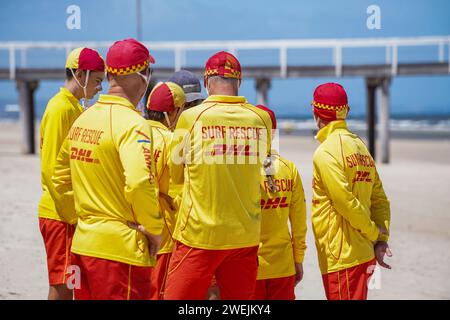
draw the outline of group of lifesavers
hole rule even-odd
[[[105,63],[97,51],[87,48],[74,49],[67,57],[65,86],[49,101],[41,123],[41,166],[43,193],[39,206],[39,223],[46,250],[50,290],[48,299],[276,299],[293,300],[295,286],[302,280],[307,228],[304,188],[296,166],[272,149],[272,140],[278,131],[275,113],[263,105],[254,106],[238,93],[242,77],[240,62],[232,54],[221,51],[210,57],[205,65],[204,84],[209,97],[202,96],[200,82],[190,71],[177,71],[168,81],[158,83],[149,94],[144,112],[137,111],[149,85],[155,60],[144,45],[132,38],[114,42],[108,50]],[[319,128],[317,139],[321,143],[313,157],[313,193],[311,218],[325,292],[328,299],[366,299],[369,279],[377,261],[382,267],[391,268],[384,261],[385,254],[391,256],[388,244],[390,207],[372,158],[363,142],[347,129],[345,119],[349,110],[346,92],[338,83],[325,83],[316,88],[312,101],[313,114]],[[89,107],[88,102],[102,89],[101,84],[105,76],[109,84],[108,94],[101,94],[96,103]]]

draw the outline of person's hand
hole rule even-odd
[[[295,285],[297,285],[303,278],[303,267],[302,263],[295,263],[295,269],[296,273],[295,278]]]
[[[393,255],[391,251],[387,242],[382,241],[378,241],[375,245],[374,249],[375,255],[375,257],[379,265],[385,268],[390,269],[391,269],[391,266],[384,262],[384,256],[387,255],[388,257],[392,257]]]
[[[150,233],[141,225],[134,222],[129,222],[127,223],[129,227],[138,231],[145,235],[148,241],[148,245],[149,251],[150,256],[156,256],[156,255],[160,248],[161,240],[161,235],[157,235]]]

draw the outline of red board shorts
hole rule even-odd
[[[165,288],[164,299],[169,300],[200,300],[205,299],[213,277],[215,275],[222,300],[248,300],[252,298],[256,284],[257,266],[257,256],[258,246],[235,249],[217,250],[208,250],[195,248],[187,246],[179,242],[177,242],[169,264],[169,271]]]
[[[78,286],[74,284],[74,296],[75,300],[146,300],[150,299],[151,290],[150,287],[152,267],[141,267],[110,260],[80,255],[72,253],[72,264],[79,267],[80,279]]]
[[[171,253],[165,253],[157,256],[157,262],[151,276],[151,300],[162,300],[164,296],[164,290],[167,277],[169,264],[171,256]]]
[[[268,279],[258,280],[257,279],[255,292],[254,297],[255,300],[295,300],[295,295],[294,291],[296,283],[295,282],[295,275],[292,276]]]
[[[61,285],[66,283],[67,277],[67,268],[71,265],[70,256],[70,250],[75,227],[64,222],[45,218],[39,218],[39,227],[43,238],[46,251],[49,283],[50,286]]]
[[[373,259],[367,262],[350,268],[327,274],[322,275],[325,292],[328,300],[366,300],[368,292],[368,282],[374,271],[374,268],[377,260]]]

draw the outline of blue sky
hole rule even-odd
[[[406,36],[450,35],[450,1],[443,0],[415,1],[393,0],[349,0],[341,1],[321,0],[311,1],[289,0],[270,1],[256,0],[232,0],[224,1],[202,0],[142,0],[143,20],[143,41],[205,40],[285,39],[377,37]],[[135,13],[135,1],[115,0],[44,0],[36,1],[16,0],[12,1],[1,1],[0,20],[0,41],[48,40],[61,41],[116,40],[136,35]],[[407,114],[450,113],[450,76],[432,77],[397,77],[392,84],[392,112]],[[340,81],[348,91],[352,112],[364,114],[365,102],[364,79],[358,78],[328,79],[273,80],[268,103],[280,114],[308,114],[312,91],[316,85],[325,81]],[[400,51],[399,61],[408,61],[435,58],[438,50],[431,49]],[[81,8],[81,30],[68,30],[66,26],[66,8],[73,3]],[[381,8],[381,30],[370,30],[366,27],[367,7],[373,3]],[[43,81],[37,94],[38,101],[45,101],[56,91],[60,83]],[[0,99],[16,99],[14,83],[2,81],[0,85]],[[244,82],[242,92],[251,102],[255,100],[254,82],[249,80]],[[36,64],[45,60],[45,53],[35,53]],[[7,56],[5,52],[0,52],[0,65],[5,65]],[[252,56],[241,57],[243,64],[252,62]],[[64,56],[52,60],[63,64]],[[302,62],[300,58],[291,55],[296,62]],[[346,59],[353,58],[351,51]]]

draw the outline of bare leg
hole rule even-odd
[[[49,288],[48,300],[73,300],[73,292],[72,290],[67,288],[68,287],[64,284],[60,284],[62,285],[54,285]]]

